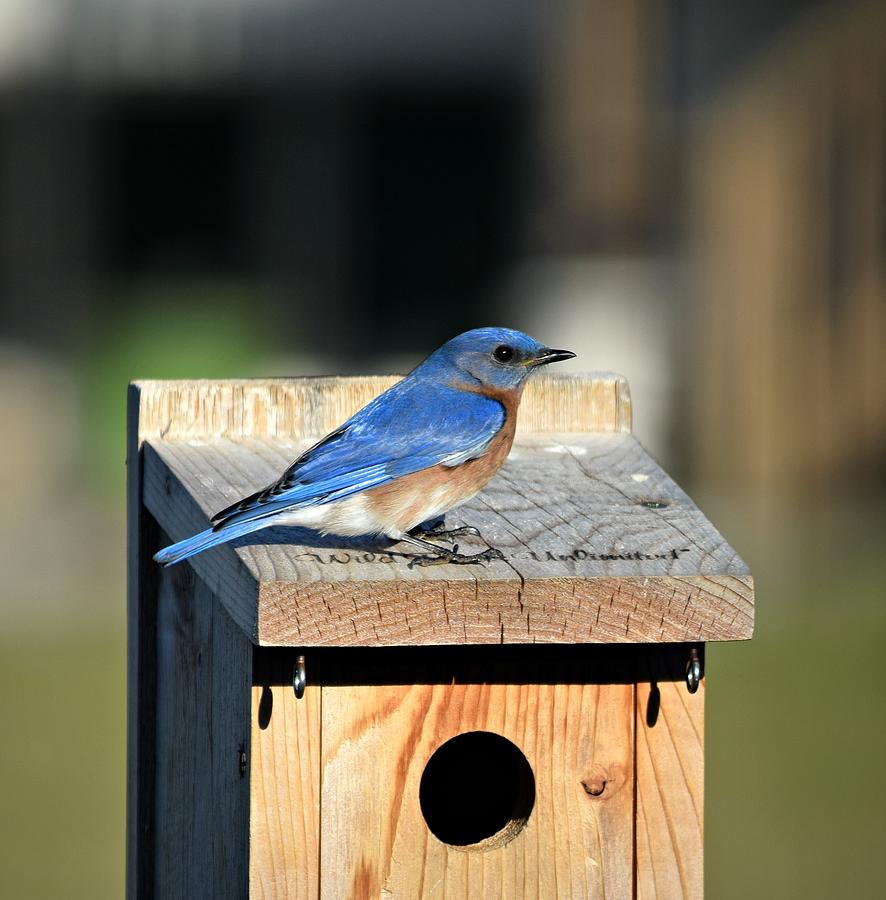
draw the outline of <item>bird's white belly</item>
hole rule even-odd
[[[369,534],[379,534],[385,532],[385,525],[377,519],[364,495],[360,494],[338,501],[326,504],[317,505],[288,512],[275,519],[275,524],[304,527],[312,529],[324,534],[335,534],[343,536],[355,536]]]

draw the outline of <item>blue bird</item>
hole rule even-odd
[[[159,551],[153,558],[166,567],[215,546],[266,527],[280,525],[299,526],[341,536],[384,536],[423,551],[412,561],[419,564],[480,562],[503,557],[495,548],[471,555],[440,547],[426,538],[478,533],[475,528],[417,530],[477,494],[501,466],[513,443],[518,405],[527,378],[538,366],[575,357],[573,352],[548,348],[522,332],[503,328],[480,328],[460,334],[443,345],[401,380],[304,453],[274,483],[213,515],[209,529]]]

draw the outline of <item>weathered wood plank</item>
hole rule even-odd
[[[578,685],[566,679],[560,684],[435,684],[323,687],[323,735],[321,891],[322,897],[511,898],[632,896],[633,765],[633,685]],[[452,737],[473,731],[487,731],[505,737],[523,752],[535,777],[535,802],[525,827],[507,842],[493,839],[481,849],[454,847],[434,837],[424,821],[418,797],[423,770],[434,751]],[[469,803],[464,816],[473,814]]]
[[[377,395],[398,381],[401,376],[376,376],[206,381],[138,381],[141,408],[140,431],[142,439],[186,440],[191,439],[262,437],[268,438],[319,437],[331,431]],[[631,398],[625,378],[608,372],[572,375],[536,374],[528,384],[521,405],[517,431],[631,431]]]
[[[245,896],[247,892],[249,779],[241,769],[241,752],[248,748],[252,646],[208,589],[187,569],[162,571],[157,599],[156,740],[154,883],[144,896],[177,898]]]
[[[182,537],[206,528],[208,524],[208,514],[204,504],[192,502],[207,488],[212,489],[224,475],[225,461],[216,459],[202,460],[187,452],[188,444],[159,444],[163,452],[171,450],[181,467],[163,469],[157,466],[157,453],[152,444],[146,443],[143,448],[146,469],[151,475],[145,479],[143,489],[145,506],[156,516],[168,533]],[[190,565],[207,585],[220,599],[234,620],[253,641],[258,637],[258,582],[237,553],[212,554],[200,554],[191,560]],[[182,485],[188,485],[195,492],[188,498],[182,494]],[[222,471],[213,474],[212,465],[222,466]]]
[[[486,539],[504,552],[508,560],[474,567],[442,566],[410,569],[406,557],[386,553],[384,548],[293,529],[270,529],[194,557],[193,566],[249,634],[263,644],[329,645],[494,642],[612,642],[747,639],[753,627],[753,588],[748,568],[686,495],[630,435],[619,433],[521,435],[501,472],[478,497],[448,517],[448,524],[466,522],[479,526]],[[255,439],[151,442],[146,446],[144,502],[177,538],[204,528],[211,513],[274,479],[307,442]]]
[[[154,793],[156,699],[156,598],[158,570],[150,558],[158,541],[156,524],[146,512],[142,500],[142,461],[140,423],[141,393],[137,386],[129,385],[127,410],[127,776],[126,799],[126,896],[131,900],[149,895],[153,889]]]
[[[703,892],[704,740],[704,680],[694,696],[679,681],[637,685],[636,758],[636,841],[637,897],[641,900],[664,898],[668,900],[701,900]]]
[[[297,700],[291,687],[263,685],[253,687],[250,798],[250,897],[262,899],[313,900],[319,896],[320,852],[320,716],[321,688],[308,685],[302,698]]]

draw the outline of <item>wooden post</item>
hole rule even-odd
[[[615,375],[539,378],[526,389],[514,452],[486,490],[446,522],[474,524],[507,558],[484,566],[416,568],[381,547],[275,528],[200,555],[162,573],[149,559],[154,549],[204,527],[213,512],[272,480],[308,443],[330,430],[390,383],[392,379],[312,379],[230,382],[148,382],[132,386],[130,413],[130,677],[128,895],[295,897],[700,897],[702,893],[703,691],[688,693],[684,671],[693,647],[703,660],[703,641],[751,637],[754,585],[743,562],[630,434],[630,401],[626,383]],[[308,685],[300,700],[292,688],[293,669],[303,655]]]

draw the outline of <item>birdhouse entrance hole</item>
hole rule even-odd
[[[512,742],[492,732],[476,731],[459,735],[442,744],[429,759],[421,778],[419,796],[421,810],[428,828],[442,842],[463,850],[485,850],[504,845],[514,838],[527,823],[535,801],[535,779],[527,758]]]

